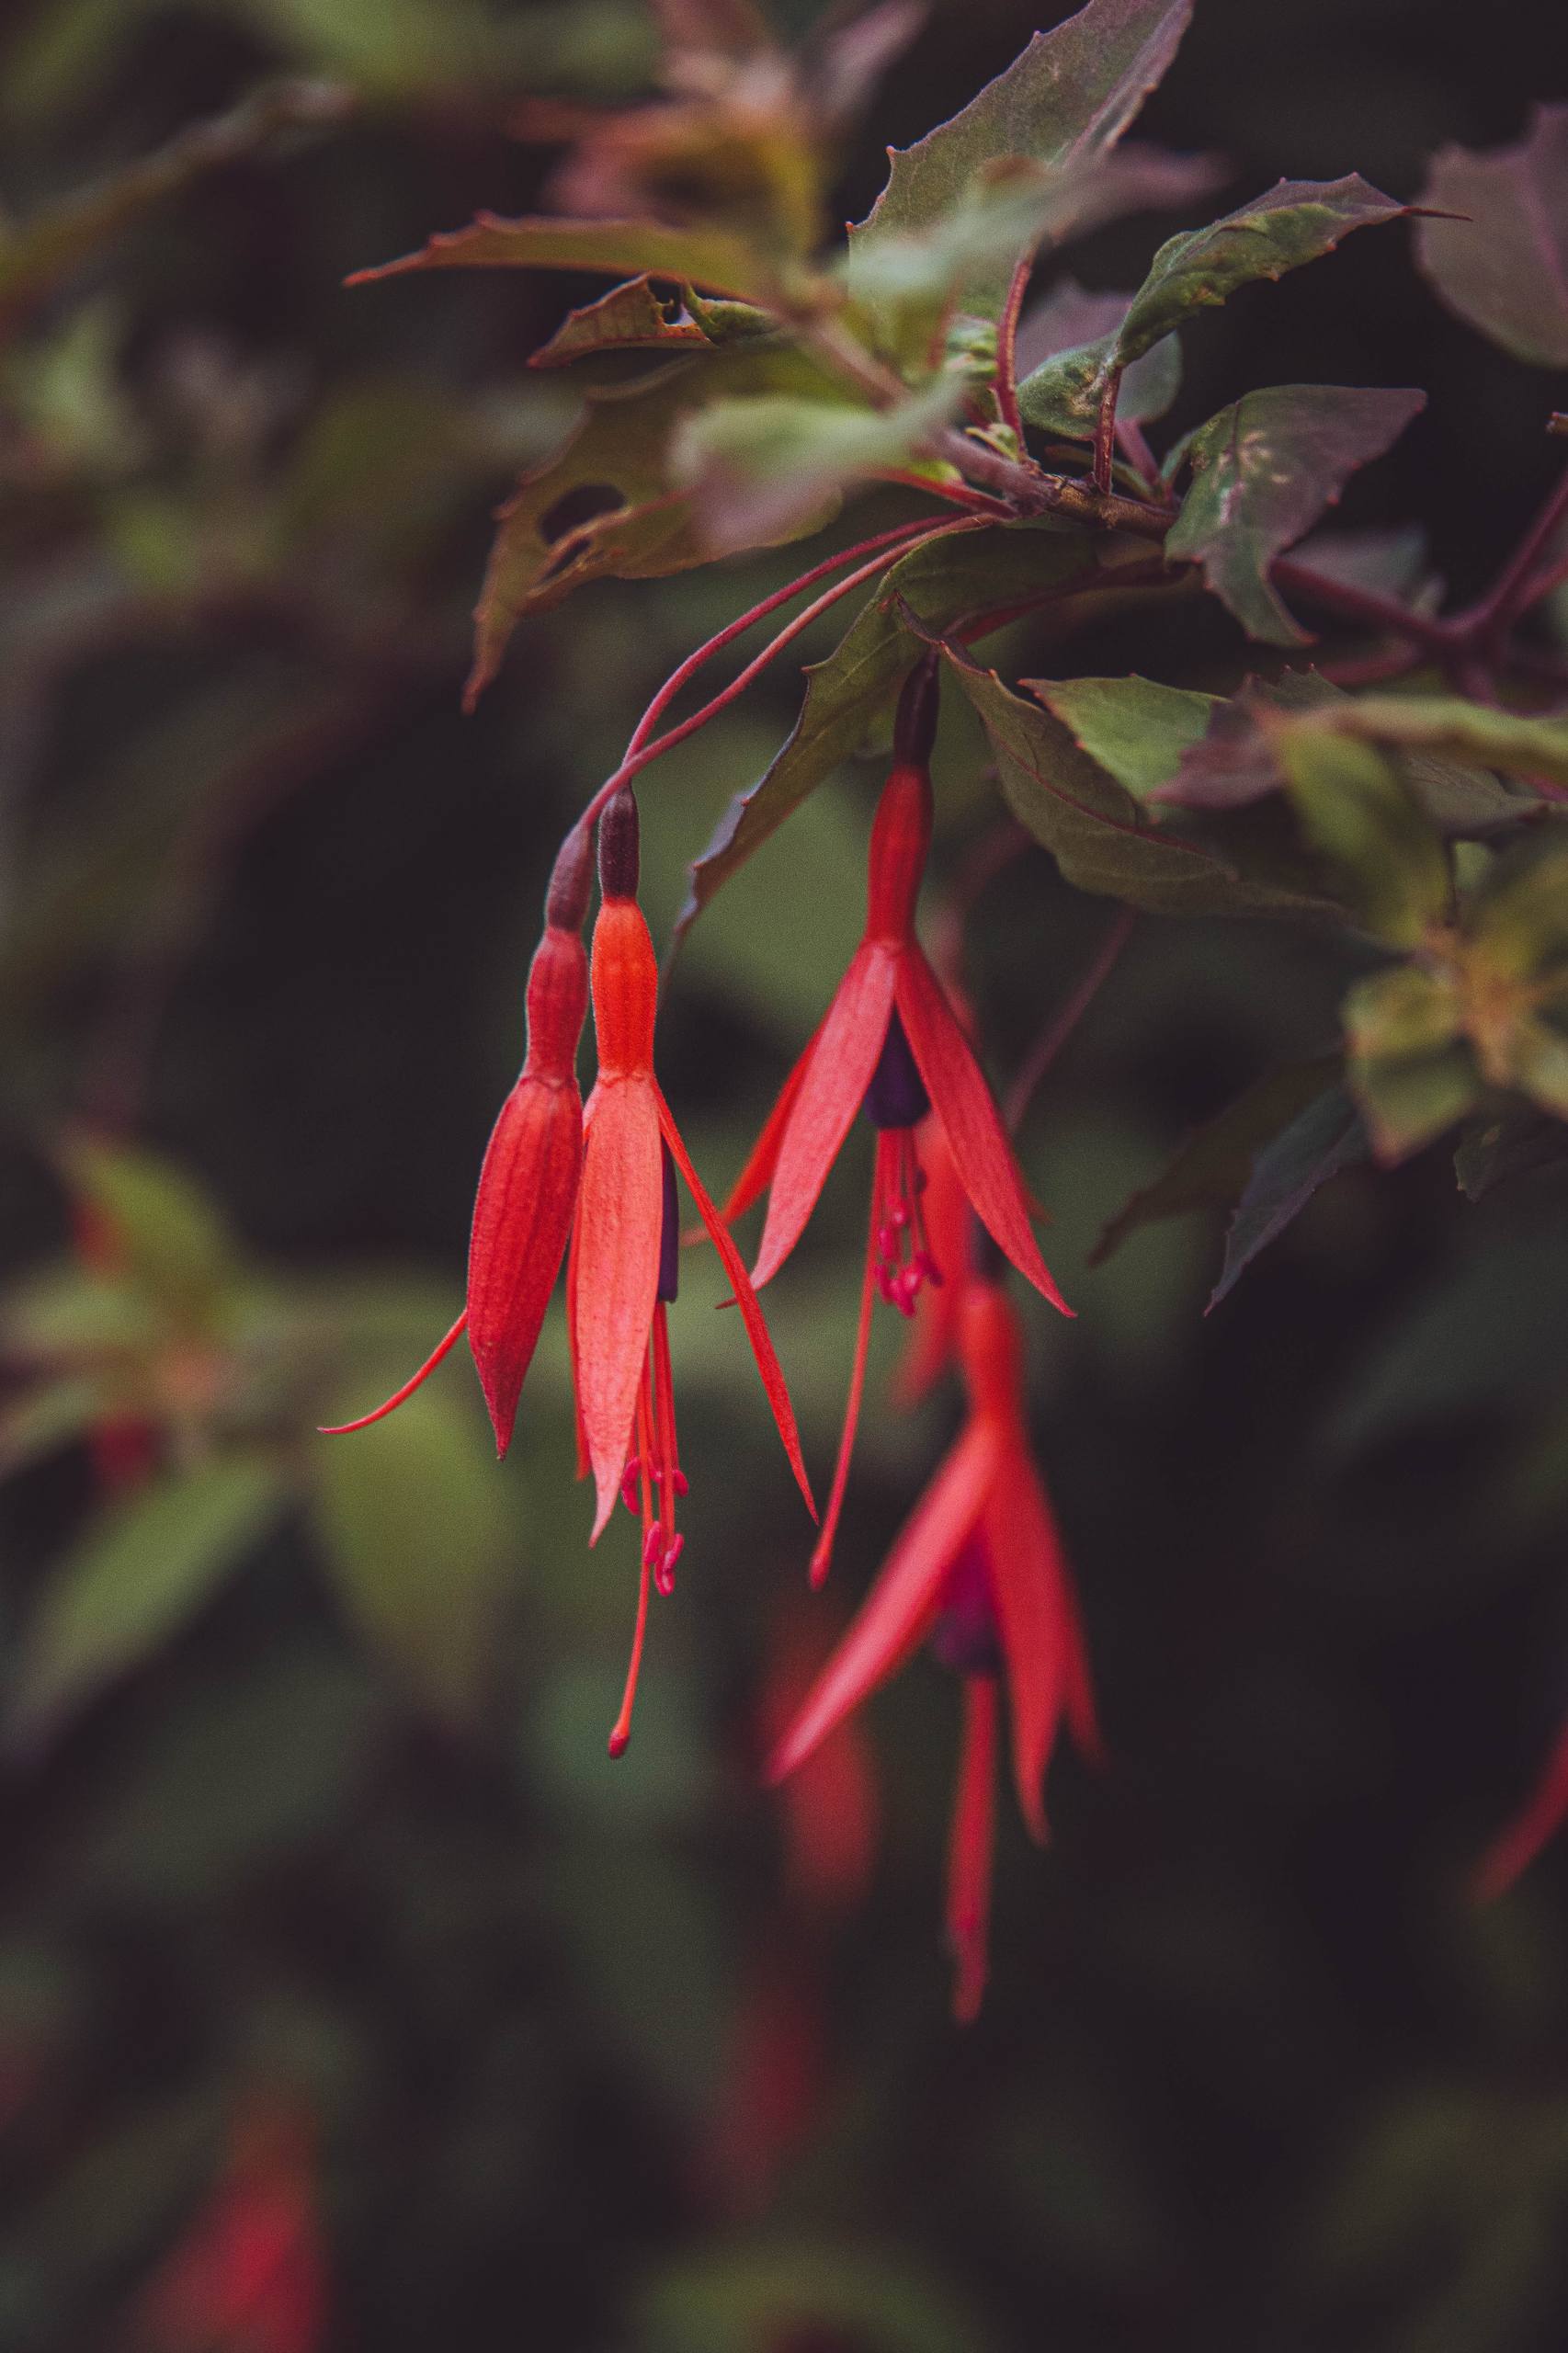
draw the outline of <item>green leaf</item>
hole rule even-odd
[[[182,191],[210,171],[225,167],[293,131],[329,128],[342,121],[353,106],[352,93],[327,84],[290,80],[261,89],[230,112],[184,130],[153,154],[125,168],[115,177],[61,199],[20,224],[0,228],[0,341],[5,339],[81,265],[106,247],[154,206]]]
[[[462,267],[557,268],[653,277],[765,305],[778,299],[777,280],[770,264],[744,239],[719,229],[670,227],[652,221],[568,220],[545,216],[507,219],[482,211],[467,228],[434,235],[421,250],[355,273],[345,282],[354,287],[424,269]]]
[[[714,402],[774,394],[841,403],[843,388],[815,362],[783,343],[770,340],[735,345],[673,363],[631,383],[589,388],[585,415],[564,445],[525,476],[503,508],[477,611],[475,660],[464,698],[470,708],[494,676],[512,631],[524,613],[549,608],[590,579],[663,577],[705,563],[711,554],[691,501],[671,480],[671,445],[687,418]]]
[[[748,859],[775,829],[842,761],[859,750],[878,716],[890,708],[922,648],[904,628],[898,603],[936,631],[1040,589],[1065,586],[1096,570],[1095,551],[1085,538],[1044,524],[955,534],[918,544],[888,570],[830,657],[806,669],[806,693],[800,718],[788,742],[758,782],[735,797],[691,872],[691,886],[674,931],[677,942],[716,891]]]
[[[779,394],[722,402],[707,406],[679,429],[672,452],[672,475],[691,499],[709,551],[719,555],[764,545],[822,522],[844,486],[908,466],[929,437],[952,418],[962,398],[962,385],[950,378],[914,399],[881,410]],[[937,467],[937,475],[952,477],[952,468]]]
[[[1315,717],[1312,724],[1399,748],[1481,765],[1522,776],[1543,776],[1559,784],[1568,784],[1568,720],[1530,718],[1458,698],[1383,695],[1350,698],[1335,702]]]
[[[1271,643],[1298,644],[1307,641],[1268,580],[1270,565],[1335,502],[1353,471],[1383,453],[1426,404],[1421,392],[1297,385],[1254,392],[1199,427],[1186,447],[1194,479],[1165,545],[1169,557],[1201,563],[1209,584],[1253,637]]]
[[[1130,792],[1080,748],[1070,731],[1051,712],[1012,692],[994,673],[983,669],[949,641],[943,641],[943,654],[980,717],[998,767],[1004,793],[1021,823],[1055,857],[1064,878],[1080,889],[1118,898],[1129,904],[1158,913],[1233,913],[1299,902],[1290,892],[1244,881],[1225,858],[1153,824]]]
[[[1092,1267],[1111,1256],[1132,1233],[1151,1223],[1209,1208],[1233,1209],[1248,1185],[1259,1153],[1285,1132],[1301,1113],[1336,1085],[1343,1059],[1336,1053],[1269,1072],[1217,1115],[1192,1132],[1153,1184],[1136,1190],[1102,1230],[1088,1257]]]
[[[386,1423],[319,1443],[312,1459],[314,1518],[335,1592],[350,1620],[423,1703],[449,1721],[470,1722],[494,1692],[503,1605],[515,1580],[520,1548],[515,1519],[518,1494],[492,1459],[476,1417],[462,1403],[427,1391],[410,1400]]]
[[[25,1643],[11,1704],[12,1735],[31,1742],[51,1732],[97,1691],[145,1659],[202,1605],[282,1507],[288,1493],[285,1472],[275,1460],[249,1454],[216,1460],[193,1471],[166,1473],[125,1501],[108,1506],[51,1574]]]
[[[1116,143],[1170,63],[1190,16],[1190,0],[1089,0],[1089,5],[1049,33],[1037,33],[1020,57],[954,117],[905,151],[892,151],[890,180],[868,218],[850,232],[849,280],[853,290],[861,264],[882,240],[931,229],[960,205],[985,167],[1017,156],[1063,173],[1082,168]],[[997,315],[1005,300],[1010,268],[981,270],[963,288],[962,307],[979,315]]]
[[[1365,928],[1394,948],[1414,949],[1451,914],[1452,883],[1446,849],[1396,767],[1369,745],[1286,722],[1277,732],[1277,747],[1292,801],[1309,842],[1328,858],[1342,879],[1347,902]]]
[[[619,286],[595,302],[573,311],[548,342],[529,355],[529,369],[545,370],[563,368],[585,358],[639,350],[703,349],[730,337],[711,330],[702,313],[739,313],[753,334],[770,332],[774,324],[767,313],[744,304],[702,305],[697,313],[678,295],[667,297],[656,293],[652,278],[645,274]]]
[[[1386,1165],[1397,1164],[1472,1108],[1483,1091],[1483,1082],[1464,1034],[1464,1008],[1456,978],[1449,972],[1428,972],[1415,965],[1403,965],[1358,983],[1346,996],[1345,1010],[1348,1080],[1365,1119],[1377,1158]]]
[[[1243,285],[1260,279],[1277,280],[1287,272],[1331,252],[1351,231],[1402,217],[1409,208],[1381,194],[1358,174],[1327,183],[1281,181],[1259,199],[1206,227],[1175,236],[1158,250],[1142,289],[1134,296],[1114,343],[1112,365],[1128,365],[1202,308],[1221,305]]]
[[[1305,1107],[1288,1127],[1259,1151],[1227,1233],[1222,1268],[1206,1312],[1212,1312],[1263,1248],[1287,1227],[1327,1179],[1368,1156],[1369,1142],[1360,1112],[1345,1087],[1335,1083]]]
[[[1093,439],[1109,371],[1110,355],[1132,298],[1131,294],[1090,292],[1065,277],[1022,324],[1016,351],[1020,411],[1026,422],[1053,435],[1071,439]],[[1181,387],[1182,359],[1179,339],[1173,335],[1161,340],[1128,367],[1119,389],[1117,417],[1130,424],[1153,423],[1167,412]]]
[[[1141,801],[1176,775],[1187,747],[1204,737],[1220,699],[1205,693],[1167,687],[1135,675],[1128,677],[1021,681],[1072,733],[1076,744]]]
[[[1460,218],[1425,220],[1419,224],[1416,251],[1420,267],[1447,307],[1519,359],[1547,368],[1568,369],[1568,106],[1537,107],[1527,137],[1516,146],[1482,153],[1449,145],[1433,158],[1422,204]]]
[[[68,1179],[78,1199],[96,1215],[102,1236],[105,1272],[127,1274],[179,1313],[208,1321],[238,1274],[239,1263],[231,1233],[212,1203],[186,1172],[160,1156],[139,1147],[81,1137],[68,1140],[61,1149]]]
[[[64,1378],[51,1381],[8,1399],[0,1409],[0,1476],[6,1476],[84,1438],[106,1408],[101,1384],[90,1379]]]

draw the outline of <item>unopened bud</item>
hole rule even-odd
[[[934,651],[924,657],[906,679],[900,698],[894,722],[892,754],[896,765],[925,769],[928,765],[936,733],[939,697],[939,657]]]
[[[568,833],[558,853],[547,893],[546,922],[552,928],[581,932],[586,916],[592,880],[591,847],[587,830],[579,824]]]
[[[633,792],[628,785],[616,794],[600,818],[598,832],[598,865],[601,892],[606,899],[628,900],[636,898],[640,869],[640,838],[638,805]]]

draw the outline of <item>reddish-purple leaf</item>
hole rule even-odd
[[[1568,369],[1568,104],[1537,108],[1526,138],[1517,146],[1482,153],[1448,146],[1432,160],[1423,204],[1465,219],[1427,219],[1420,224],[1416,250],[1421,267],[1445,304],[1519,359],[1547,368]]]

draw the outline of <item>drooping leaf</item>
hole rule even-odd
[[[1077,745],[1140,801],[1176,775],[1187,747],[1205,736],[1220,698],[1193,690],[1170,688],[1135,675],[1131,677],[1021,681],[1071,731]]]
[[[772,266],[744,239],[716,228],[679,228],[650,221],[571,220],[545,216],[507,219],[482,211],[467,228],[436,234],[417,252],[353,273],[346,283],[355,287],[423,269],[461,267],[564,268],[623,276],[644,275],[765,305],[778,298]]]
[[[876,719],[890,707],[921,649],[903,627],[899,604],[936,630],[1035,591],[1066,586],[1095,569],[1095,551],[1085,539],[1048,526],[1024,525],[954,534],[918,546],[892,565],[829,657],[806,670],[806,696],[795,730],[760,780],[734,799],[691,872],[691,889],[675,928],[677,940],[718,889],[841,761],[859,750]]]
[[[1472,1109],[1483,1090],[1482,1079],[1464,1033],[1464,1006],[1455,975],[1406,964],[1359,982],[1346,997],[1345,1011],[1348,1082],[1364,1117],[1378,1160],[1395,1165]]]
[[[710,554],[689,498],[671,479],[671,446],[686,418],[712,402],[773,394],[840,403],[842,388],[819,365],[787,344],[758,339],[676,361],[633,383],[589,388],[584,417],[562,449],[525,476],[499,513],[497,532],[476,615],[475,660],[465,695],[470,707],[494,676],[511,631],[525,612],[546,609],[592,578],[656,578],[702,563]]]
[[[47,1733],[107,1684],[142,1662],[199,1608],[281,1508],[287,1495],[286,1474],[276,1461],[255,1454],[215,1460],[192,1472],[164,1474],[126,1501],[109,1506],[52,1572],[23,1648],[11,1703],[13,1736],[29,1742]]]
[[[949,639],[941,647],[949,665],[979,715],[999,769],[1003,790],[1016,815],[1056,858],[1065,879],[1080,889],[1114,897],[1139,908],[1165,913],[1229,912],[1269,903],[1269,893],[1250,892],[1221,857],[1157,829],[1130,793],[1080,748],[1070,730],[1041,706],[1011,691],[996,675],[975,663]]]
[[[850,232],[850,283],[853,290],[859,263],[881,240],[927,230],[960,205],[985,166],[1017,156],[1063,173],[1078,169],[1116,143],[1170,63],[1190,16],[1190,0],[1089,0],[1089,5],[1049,33],[1037,33],[1022,55],[957,115],[905,151],[890,151],[891,177],[869,217]],[[979,272],[962,289],[961,307],[979,315],[995,316],[1005,298],[1010,270],[1005,267]]]
[[[351,91],[324,82],[289,81],[262,89],[224,115],[185,129],[162,148],[108,180],[58,199],[27,221],[0,227],[0,341],[8,335],[75,269],[156,205],[208,174],[261,150],[289,132],[329,128],[346,119],[355,102]]]
[[[1312,725],[1398,748],[1493,767],[1521,777],[1542,776],[1559,784],[1568,784],[1568,720],[1528,717],[1456,697],[1371,695],[1337,699],[1314,717]]]
[[[1278,1235],[1329,1178],[1367,1157],[1369,1145],[1359,1110],[1342,1084],[1329,1086],[1259,1151],[1226,1234],[1222,1271],[1205,1312],[1217,1307],[1261,1250]]]
[[[704,543],[711,553],[725,553],[769,543],[821,519],[838,492],[856,482],[910,466],[935,432],[953,417],[961,398],[961,384],[950,378],[909,400],[881,410],[779,394],[714,403],[690,418],[677,432],[672,449],[672,476],[689,497]],[[951,468],[937,466],[937,476],[951,475]]]
[[[1294,645],[1307,641],[1268,579],[1271,563],[1335,502],[1352,472],[1385,451],[1425,404],[1425,393],[1412,391],[1295,385],[1254,392],[1199,427],[1186,448],[1193,476],[1179,516],[1165,542],[1169,556],[1201,563],[1210,585],[1252,636],[1267,642]]]
[[[1568,369],[1568,104],[1537,107],[1525,139],[1516,146],[1483,153],[1449,145],[1433,158],[1422,204],[1460,218],[1423,220],[1417,236],[1417,260],[1439,297],[1457,314],[1521,360],[1548,368]]]
[[[521,1549],[513,1519],[517,1495],[501,1477],[472,1412],[445,1395],[426,1391],[400,1408],[396,1418],[346,1438],[322,1441],[312,1457],[315,1520],[335,1593],[350,1620],[420,1701],[442,1717],[466,1722],[494,1691],[496,1648],[506,1595]]]
[[[1093,438],[1108,370],[1108,358],[1132,298],[1131,294],[1087,291],[1069,276],[1029,313],[1019,330],[1017,349],[1019,408],[1025,421],[1050,434],[1071,439]],[[1179,340],[1174,335],[1161,339],[1128,367],[1119,389],[1118,416],[1129,424],[1149,424],[1165,414],[1181,388],[1182,360]]]
[[[1089,438],[1115,370],[1131,369],[1158,347],[1197,311],[1221,304],[1244,283],[1275,278],[1330,251],[1352,230],[1401,217],[1407,208],[1381,195],[1356,174],[1335,182],[1280,182],[1266,195],[1206,228],[1176,235],[1161,247],[1142,287],[1091,333],[1047,360],[1019,392],[1026,419],[1068,438]],[[1133,417],[1125,383],[1118,398],[1119,413]],[[1165,362],[1165,376],[1179,375],[1179,358]]]
[[[1132,1233],[1151,1223],[1207,1208],[1233,1209],[1246,1188],[1260,1152],[1282,1134],[1309,1105],[1318,1101],[1338,1080],[1343,1058],[1334,1053],[1269,1072],[1215,1117],[1192,1132],[1153,1184],[1138,1189],[1106,1225],[1094,1245],[1087,1263],[1093,1267],[1110,1256]]]

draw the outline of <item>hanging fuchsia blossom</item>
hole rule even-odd
[[[484,1155],[472,1215],[465,1310],[418,1371],[379,1408],[326,1434],[340,1435],[365,1427],[390,1414],[422,1384],[466,1330],[502,1457],[510,1444],[520,1393],[572,1231],[583,1157],[583,1110],[575,1062],[588,1002],[588,966],[582,938],[592,870],[588,835],[574,829],[559,855],[547,898],[546,927],[530,967],[527,990],[528,1044],[523,1070],[501,1109]]]
[[[736,1219],[766,1191],[769,1201],[753,1280],[759,1289],[774,1276],[797,1244],[858,1112],[863,1109],[877,1131],[871,1206],[853,1371],[835,1483],[812,1565],[814,1584],[826,1575],[854,1441],[863,1389],[872,1303],[877,1295],[911,1316],[923,1289],[951,1275],[935,1258],[926,1221],[919,1137],[926,1121],[940,1131],[960,1193],[1006,1257],[1056,1307],[1069,1313],[1035,1243],[1028,1192],[999,1113],[957,1012],[915,937],[915,907],[933,829],[928,763],[937,714],[937,670],[924,662],[905,684],[895,722],[892,765],[871,830],[866,931],[822,1022],[788,1079],[726,1206],[725,1220]]]
[[[1005,1682],[1010,1701],[1012,1763],[1020,1810],[1032,1836],[1044,1839],[1043,1782],[1060,1726],[1064,1721],[1081,1752],[1097,1757],[1099,1741],[1090,1677],[1070,1572],[1033,1453],[1026,1419],[1021,1329],[992,1252],[982,1239],[977,1255],[992,1263],[965,1278],[957,1337],[970,1403],[965,1426],[900,1535],[868,1597],[773,1754],[767,1772],[776,1782],[798,1768],[869,1694],[903,1665],[924,1641],[964,1682],[964,1732],[949,1854],[947,1923],[956,1964],[955,2012],[962,2021],[977,2015],[985,1984],[1000,1686]]]

